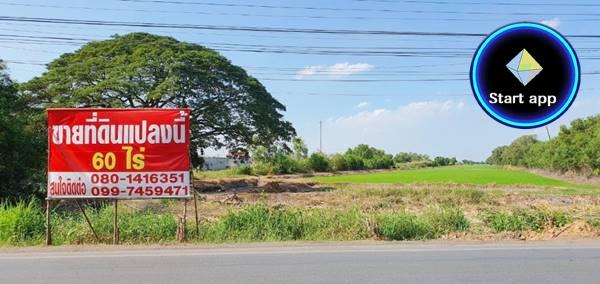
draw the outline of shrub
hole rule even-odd
[[[456,165],[458,162],[455,157],[451,158],[443,157],[437,156],[439,157],[435,157],[432,163],[433,168],[434,167],[447,166]]]
[[[363,144],[359,144],[357,147],[351,148],[346,151],[345,156],[349,164],[350,169],[356,170],[365,168],[370,169],[378,169],[391,168],[394,164],[393,160],[393,156],[385,153],[385,151]],[[360,160],[362,164],[354,164],[354,161],[350,160]]]
[[[201,239],[210,242],[243,241],[273,241],[296,240],[355,240],[367,238],[367,231],[361,214],[359,210],[340,211],[321,209],[302,210],[297,208],[274,208],[261,204],[248,206],[237,212],[231,212],[219,220],[204,225],[201,234]]]
[[[518,209],[513,211],[490,211],[483,214],[483,221],[497,232],[508,231],[519,231],[532,230],[539,231],[549,227],[561,227],[571,222],[573,218],[565,212],[557,211],[529,210]]]
[[[308,160],[308,167],[312,170],[316,172],[324,172],[328,170],[329,168],[329,162],[327,158],[327,157],[320,153],[314,153],[312,154],[311,154]]]
[[[39,203],[32,199],[28,202],[18,202],[12,206],[6,203],[0,205],[0,244],[5,244],[17,245],[31,244],[41,241],[45,233],[45,222],[44,211],[39,204]]]
[[[309,160],[307,159],[300,159],[298,160],[294,159],[293,162],[292,172],[290,173],[305,173],[310,171],[311,169],[309,165]]]
[[[435,233],[434,229],[431,225],[415,215],[404,213],[390,213],[386,214],[382,214],[376,217],[377,231],[378,235],[388,240],[418,240],[431,239],[435,237]]]
[[[465,216],[463,212],[460,208],[448,207],[434,207],[425,213],[424,217],[435,229],[438,234],[444,234],[452,232],[460,231],[464,231],[469,228],[469,223]]]
[[[288,156],[283,156],[283,155],[272,161],[258,161],[253,163],[252,168],[252,173],[259,175],[292,174],[290,173],[305,172],[307,171],[306,161],[302,160],[295,160]]]
[[[276,171],[275,167],[270,163],[264,162],[254,162],[252,166],[252,172],[257,175],[267,175],[274,174]]]
[[[598,219],[592,219],[590,222],[591,226],[596,229],[600,229],[600,218],[596,218]]]
[[[272,146],[272,147],[257,146],[251,149],[253,160],[254,158],[253,168],[254,172],[259,175],[276,174],[287,174],[295,172],[300,168],[297,160],[293,159],[288,151],[284,148]]]
[[[433,166],[433,162],[431,161],[417,161],[415,162],[411,162],[405,163],[395,164],[395,168],[398,169],[406,170],[411,169],[417,169],[431,167]]]
[[[430,209],[423,215],[416,215],[404,212],[386,213],[381,214],[376,217],[377,233],[385,239],[392,240],[421,240],[437,238],[442,234],[446,234],[452,232],[468,230],[469,224],[461,209],[457,208],[447,207],[435,207]]]
[[[330,161],[330,166],[331,170],[336,171],[345,171],[349,169],[349,166],[347,161],[344,155],[339,154],[335,154],[331,156]]]
[[[234,174],[239,175],[252,175],[252,167],[248,165],[242,165],[238,167],[233,168]]]
[[[365,169],[365,166],[363,160],[356,156],[351,154],[345,154],[344,157],[346,161],[348,166],[348,170],[360,170]]]
[[[399,152],[399,153],[395,155],[393,159],[396,164],[410,163],[413,162],[430,161],[430,160],[429,156],[415,153],[411,152]]]

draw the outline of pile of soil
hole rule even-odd
[[[273,193],[290,192],[294,193],[303,192],[310,192],[320,190],[314,182],[299,182],[288,180],[258,179],[260,178],[246,178],[242,179],[205,180],[194,180],[194,187],[198,192],[205,193],[238,192],[258,192]]]
[[[259,181],[258,178],[247,178],[243,179],[234,179],[212,180],[193,180],[194,189],[199,192],[204,193],[233,191],[243,189],[253,188],[257,187]]]

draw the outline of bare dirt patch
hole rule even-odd
[[[576,173],[562,173],[545,170],[537,169],[528,169],[524,168],[522,169],[532,173],[550,178],[562,180],[569,182],[583,184],[593,185],[600,186],[600,176],[584,175]]]

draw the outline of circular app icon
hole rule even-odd
[[[491,34],[481,43],[474,56],[471,67],[470,80],[475,97],[478,103],[486,113],[499,122],[512,127],[521,128],[533,128],[545,125],[559,118],[572,104],[576,96],[580,82],[580,66],[574,50],[568,41],[556,31],[544,25],[533,23],[516,23],[502,27]]]

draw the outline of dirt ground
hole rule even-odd
[[[545,170],[535,169],[522,169],[532,173],[550,178],[563,180],[575,183],[592,185],[596,185],[600,186],[600,176],[587,176],[575,173],[558,173]]]

